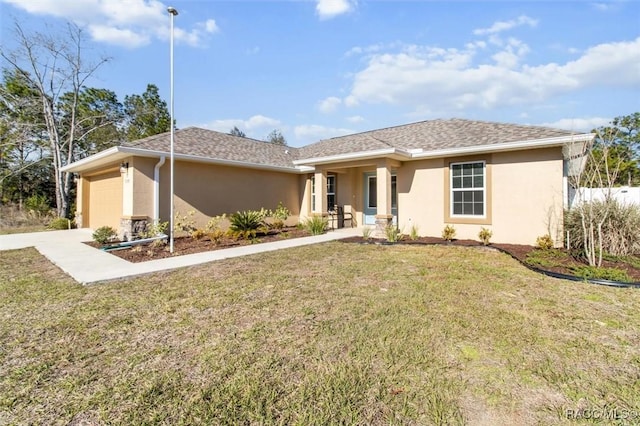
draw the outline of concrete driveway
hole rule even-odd
[[[329,241],[362,234],[357,228],[345,228],[320,235],[237,247],[226,249],[136,263],[131,263],[118,257],[91,247],[82,242],[92,241],[92,229],[81,229],[20,234],[0,235],[0,251],[34,247],[43,255],[79,283],[86,284],[131,277],[144,274],[191,266],[213,261]]]

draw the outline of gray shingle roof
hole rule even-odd
[[[459,119],[450,119],[446,120],[438,119],[376,130],[324,140],[306,146],[300,149],[299,155],[301,159],[312,158],[388,148],[397,148],[406,150],[415,149],[421,149],[428,151],[476,146],[568,136],[575,133],[568,131],[537,126],[531,126]]]
[[[293,161],[344,154],[394,148],[405,150],[420,149],[427,151],[489,145],[509,142],[526,141],[574,135],[574,132],[537,126],[531,126],[459,119],[438,119],[369,131],[320,141],[301,148],[289,147],[194,127],[176,130],[174,148],[176,154],[182,154],[205,158],[295,169]],[[170,133],[161,134],[122,144],[124,146],[164,152],[170,152]]]
[[[299,149],[237,136],[200,128],[190,127],[174,131],[174,151],[176,155],[182,154],[221,160],[236,161],[261,165],[294,168],[292,161],[298,159],[298,153]],[[170,133],[169,132],[125,143],[122,146],[165,152],[170,152]]]

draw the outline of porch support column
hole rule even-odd
[[[391,161],[388,159],[381,159],[377,164],[376,174],[377,188],[377,209],[375,219],[376,225],[374,233],[377,238],[385,237],[385,228],[392,223],[393,217],[392,213],[391,190]]]
[[[313,208],[313,214],[317,215],[328,216],[327,195],[327,174],[326,170],[317,170],[315,173],[315,202]]]

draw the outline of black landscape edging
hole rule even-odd
[[[635,288],[640,289],[640,282],[624,282],[601,279],[590,279],[540,269],[530,265],[522,261],[508,251],[501,248],[490,245],[486,246],[481,244],[475,245],[459,245],[448,243],[404,242],[370,241],[362,241],[357,244],[380,245],[392,245],[396,244],[407,245],[434,245],[452,245],[460,247],[489,247],[499,251],[508,255],[519,262],[520,264],[533,271],[550,277],[576,282],[585,282],[591,284],[598,285],[621,288]]]

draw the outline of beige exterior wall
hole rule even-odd
[[[189,162],[175,161],[174,195],[174,210],[184,217],[190,210],[195,212],[194,218],[198,227],[204,227],[210,218],[224,213],[229,214],[241,210],[266,208],[275,209],[280,201],[293,213],[287,222],[293,224],[297,223],[303,196],[299,176],[295,174]],[[170,165],[168,159],[161,168],[160,179],[161,184],[160,205],[160,220],[169,221]]]
[[[549,232],[561,244],[563,185],[563,161],[561,148],[549,148],[515,152],[495,153],[490,156],[464,157],[407,162],[398,170],[399,227],[407,234],[413,225],[417,226],[420,235],[440,236],[444,227],[448,223],[454,226],[457,232],[456,238],[478,240],[478,233],[482,227],[490,228],[493,233],[492,241],[525,244],[535,244],[536,238]],[[487,219],[476,222],[447,217],[449,203],[447,169],[449,163],[483,158],[487,163],[488,172]]]

